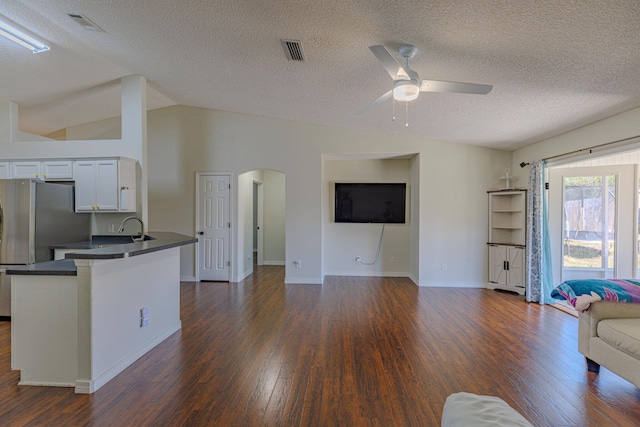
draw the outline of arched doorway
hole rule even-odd
[[[285,265],[286,244],[285,239],[285,174],[281,172],[267,169],[248,171],[238,176],[238,250],[237,254],[238,264],[238,279],[241,280],[252,273],[254,261],[259,265]]]

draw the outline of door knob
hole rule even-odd
[[[204,235],[204,232],[202,231],[200,231],[196,234],[203,235]]]

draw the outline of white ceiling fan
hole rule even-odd
[[[387,92],[369,104],[357,113],[361,114],[377,106],[387,100],[393,98],[398,101],[411,101],[417,98],[420,92],[443,92],[477,94],[488,94],[494,86],[490,85],[434,80],[420,80],[418,74],[409,68],[409,60],[414,57],[417,51],[417,47],[410,45],[403,45],[398,48],[398,52],[405,60],[405,65],[400,64],[389,52],[383,45],[375,45],[368,47],[382,64],[394,81],[393,89]]]

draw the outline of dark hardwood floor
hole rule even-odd
[[[283,285],[283,267],[257,267],[255,275],[238,284],[216,283],[185,283],[181,284],[182,328],[94,394],[77,396],[70,388],[29,387],[17,386],[20,373],[10,370],[10,322],[0,322],[0,425],[5,426],[351,426],[439,426],[445,398],[453,392],[464,391],[501,397],[537,426],[640,426],[640,390],[604,368],[598,376],[587,372],[582,356],[577,351],[577,319],[554,308],[530,304],[514,294],[478,289],[418,288],[407,279],[346,277],[328,277],[325,285]]]

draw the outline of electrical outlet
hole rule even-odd
[[[115,225],[113,224],[109,224],[108,227],[108,232],[112,232],[111,233],[115,232]]]
[[[447,271],[447,265],[446,263],[442,263],[441,266],[441,270],[443,271]]]
[[[396,263],[396,256],[391,256],[390,258],[390,262],[392,263]]]
[[[149,317],[149,313],[148,308],[144,307],[140,309],[140,327],[144,327],[148,325]]]
[[[361,257],[359,256],[358,255],[355,259],[356,262],[359,263],[361,262]]]
[[[301,269],[302,263],[300,260],[295,260],[297,261],[294,261],[294,266],[299,269],[300,267]]]

